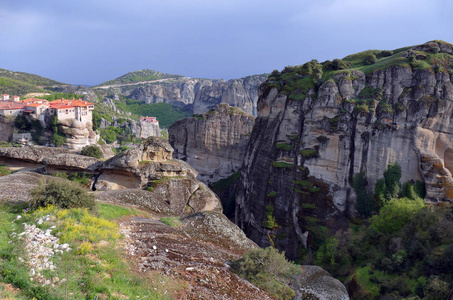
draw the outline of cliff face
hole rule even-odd
[[[254,123],[254,117],[243,112],[237,108],[224,104],[220,104],[213,110],[200,116],[185,119],[178,121],[171,126],[169,130],[169,142],[175,150],[174,154],[175,158],[183,160],[187,162],[198,171],[200,180],[207,184],[229,176],[240,168],[244,157],[248,142]]]
[[[426,202],[453,201],[453,146],[453,126],[451,120],[453,113],[453,46],[444,42],[430,42],[422,45],[384,54],[369,52],[347,57],[343,60],[353,66],[346,70],[331,69],[314,62],[272,74],[267,82],[261,86],[258,104],[259,114],[252,133],[243,166],[236,198],[237,203],[236,220],[250,238],[262,246],[274,243],[291,257],[296,257],[299,249],[307,247],[322,234],[322,225],[332,228],[341,227],[347,214],[354,214],[355,194],[349,183],[355,173],[363,172],[368,184],[366,188],[372,193],[376,181],[380,179],[389,163],[397,162],[402,168],[401,182],[416,180],[424,182],[427,191]],[[369,66],[357,62],[370,53],[380,58]]]
[[[247,113],[256,115],[256,105],[258,97],[258,86],[265,81],[268,76],[260,75],[255,75],[239,79],[230,80],[226,82],[222,80],[196,79],[185,78],[174,80],[167,80],[137,87],[130,92],[129,97],[136,100],[140,100],[149,103],[154,103],[165,102],[175,106],[182,107],[189,105],[195,114],[201,114],[213,108],[220,103],[226,103],[230,105],[238,107]]]

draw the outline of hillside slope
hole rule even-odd
[[[0,69],[0,94],[4,94],[17,95],[22,96],[28,93],[41,92],[45,92],[42,88],[46,87],[55,86],[66,85],[62,83],[51,79],[49,79],[38,75],[22,72],[16,72],[4,69]]]
[[[158,72],[153,70],[146,69],[130,72],[115,79],[104,82],[98,85],[98,87],[109,85],[114,85],[129,84],[143,82],[147,81],[151,81],[170,78],[181,78],[184,76]]]

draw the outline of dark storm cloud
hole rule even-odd
[[[276,1],[196,0],[192,1],[170,0],[63,1],[47,0],[33,1],[3,0],[0,6],[0,68],[34,73],[61,81],[72,83],[96,84],[134,70],[148,68],[163,72],[179,74],[194,77],[217,78],[233,78],[280,69],[287,65],[301,64],[313,58],[322,61],[373,48],[390,49],[422,43],[435,38],[453,42],[452,19],[449,15],[453,7],[448,0],[416,1],[396,0],[362,1],[356,0]]]

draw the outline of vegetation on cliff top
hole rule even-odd
[[[314,60],[298,66],[286,67],[280,72],[276,70],[272,72],[265,84],[268,92],[274,86],[282,93],[287,95],[289,99],[300,101],[304,100],[309,96],[314,100],[317,96],[317,89],[325,82],[331,80],[336,80],[332,77],[336,74],[350,74],[354,70],[361,71],[366,75],[378,70],[384,70],[391,66],[400,66],[416,70],[423,69],[427,69],[433,72],[446,71],[453,73],[453,55],[439,52],[439,43],[448,44],[439,40],[422,45],[397,49],[392,51],[388,50],[370,50],[351,55],[341,59],[337,59],[320,63]],[[425,45],[429,45],[422,51],[418,48]],[[357,79],[350,75],[350,80]]]

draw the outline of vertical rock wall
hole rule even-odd
[[[354,214],[355,194],[349,183],[355,173],[365,173],[368,191],[373,192],[376,181],[380,179],[389,163],[397,162],[402,168],[401,182],[418,180],[424,182],[427,190],[426,202],[453,201],[453,182],[451,174],[453,170],[453,87],[452,83],[453,49],[452,45],[433,42],[431,46],[422,45],[397,54],[394,58],[397,63],[365,73],[355,70],[336,71],[318,87],[314,86],[306,89],[303,99],[295,99],[285,86],[290,84],[283,73],[261,85],[258,103],[258,114],[242,168],[236,199],[236,221],[249,237],[261,246],[274,245],[285,250],[289,257],[295,258],[300,250],[314,244],[327,228],[334,229],[346,225],[346,215]],[[425,59],[430,54],[443,53],[434,58],[442,61],[435,66],[416,61],[414,53]]]
[[[229,176],[240,168],[244,157],[250,134],[252,130],[254,122],[254,117],[243,112],[237,108],[224,104],[220,104],[215,109],[197,117],[184,119],[176,122],[169,128],[169,139],[170,143],[175,150],[174,157],[186,161],[198,171],[200,180],[207,184]]]

